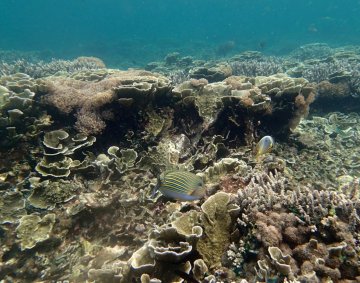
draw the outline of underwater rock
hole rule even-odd
[[[19,239],[21,250],[32,249],[37,245],[43,242],[49,238],[55,222],[55,214],[47,214],[42,218],[37,215],[33,214],[31,215],[26,215],[21,218],[19,224],[16,229],[17,238]]]

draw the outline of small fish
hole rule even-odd
[[[197,200],[201,198],[205,195],[205,189],[203,181],[201,177],[194,174],[190,172],[182,171],[167,171],[162,173],[158,179],[158,183],[152,192],[154,196],[157,190],[161,192],[165,196],[174,199],[182,201],[190,201]]]
[[[262,155],[271,151],[273,147],[274,143],[274,139],[270,136],[265,136],[257,143],[255,151],[256,153],[256,159],[257,159]]]

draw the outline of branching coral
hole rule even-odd
[[[245,59],[233,57],[230,63],[233,71],[233,75],[240,76],[240,75],[245,76],[267,76],[276,74],[284,72],[285,68],[283,64],[284,64],[284,60],[280,58],[270,57],[265,57],[254,59]]]
[[[265,248],[280,247],[282,251],[289,254],[298,261],[300,257],[298,250],[302,250],[301,245],[309,245],[317,239],[326,242],[328,246],[322,244],[323,253],[307,252],[307,257],[313,257],[311,269],[299,267],[293,259],[290,263],[293,276],[306,276],[314,270],[319,278],[329,276],[334,280],[347,276],[348,265],[353,266],[354,258],[354,252],[350,257],[351,263],[338,262],[339,269],[334,270],[330,258],[335,254],[331,251],[333,246],[338,246],[340,242],[346,242],[350,250],[354,251],[356,247],[352,231],[360,229],[359,223],[351,221],[360,213],[360,202],[359,198],[351,199],[344,195],[328,191],[318,191],[304,187],[293,190],[291,183],[286,182],[286,179],[278,175],[269,175],[255,176],[246,188],[238,192],[240,211],[238,222],[240,235],[248,241],[248,245],[255,242],[254,246],[258,245],[260,259],[263,255]],[[242,269],[247,270],[252,263],[244,262]],[[334,258],[341,261],[341,251]],[[318,265],[316,258],[322,259],[324,263]],[[241,252],[240,256],[244,257],[247,253]],[[304,262],[311,259],[305,258],[300,261]],[[360,275],[360,269],[353,274]],[[263,270],[265,265],[261,264]],[[253,236],[252,241],[249,235]]]
[[[105,68],[105,64],[101,59],[94,57],[87,57],[83,56],[79,57],[72,61],[62,60],[54,60],[47,62],[37,60],[34,62],[24,59],[19,59],[11,61],[4,62],[0,62],[0,75],[9,75],[21,72],[29,75],[34,78],[40,78],[53,75],[60,73],[66,73],[70,74],[81,71],[95,70]]]

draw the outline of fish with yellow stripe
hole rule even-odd
[[[203,179],[193,173],[185,171],[178,171],[175,170],[171,171],[167,171],[161,174],[159,178],[158,177],[158,182],[153,191],[152,195],[156,195],[156,191],[160,191],[166,197],[182,201],[192,201],[200,199],[205,195],[205,189]]]

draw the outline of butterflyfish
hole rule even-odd
[[[167,171],[162,173],[158,179],[158,183],[154,189],[153,196],[157,190],[161,192],[166,197],[182,201],[192,201],[200,199],[205,195],[205,190],[204,183],[201,177],[194,174],[190,172],[184,171]]]
[[[256,153],[256,159],[257,159],[262,155],[271,151],[274,145],[274,139],[270,136],[263,136],[265,137],[261,138],[259,142],[257,143],[255,151]]]

